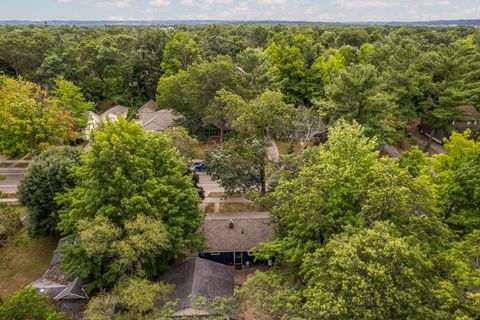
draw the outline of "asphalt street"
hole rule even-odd
[[[23,173],[19,172],[6,172],[1,169],[0,170],[0,175],[4,176],[6,179],[0,181],[0,192],[13,192],[17,191],[17,187],[20,181],[21,177]]]

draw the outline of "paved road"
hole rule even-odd
[[[13,192],[17,191],[17,187],[20,181],[21,177],[23,173],[19,172],[5,172],[0,170],[0,175],[5,176],[6,179],[0,181],[0,192]]]
[[[198,186],[202,187],[205,191],[205,195],[207,198],[209,194],[213,192],[224,192],[224,188],[221,187],[217,182],[212,180],[210,176],[203,172],[196,172],[199,176],[200,180],[198,184]]]

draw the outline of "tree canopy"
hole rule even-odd
[[[139,125],[121,118],[118,123],[107,122],[102,131],[95,132],[90,151],[83,156],[81,165],[72,170],[77,182],[76,186],[57,198],[59,204],[65,208],[60,211],[60,230],[72,240],[65,250],[62,265],[69,274],[80,276],[93,281],[93,285],[101,288],[111,286],[124,275],[153,276],[166,267],[168,262],[202,247],[203,235],[196,232],[204,217],[198,208],[200,199],[190,176],[185,175],[186,167],[168,138],[161,134],[143,132]]]
[[[28,209],[28,225],[29,235],[35,238],[49,236],[57,233],[57,224],[59,219],[58,215],[59,207],[56,203],[55,198],[57,194],[65,192],[66,190],[75,186],[75,180],[71,175],[72,168],[81,164],[81,149],[74,147],[65,146],[61,147],[52,147],[44,151],[33,160],[22,177],[18,190],[18,195],[20,202]]]

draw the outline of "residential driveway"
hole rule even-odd
[[[422,149],[427,145],[429,138],[420,132],[418,128],[410,128],[406,130],[411,134],[412,138],[416,140],[420,148]],[[431,146],[429,151],[430,155],[437,154],[442,154],[447,152],[444,147],[440,144],[434,141],[432,141]]]

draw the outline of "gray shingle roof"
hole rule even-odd
[[[160,279],[175,286],[171,295],[170,299],[179,301],[175,308],[178,314],[184,314],[186,309],[189,312],[205,314],[205,310],[196,310],[195,306],[189,298],[191,295],[204,297],[211,299],[218,297],[229,297],[233,296],[234,284],[233,269],[228,266],[197,257],[189,257],[179,263],[175,264],[162,274]]]
[[[155,112],[157,111],[156,102],[152,100],[150,100],[137,111],[140,113],[148,113]]]
[[[248,251],[254,248],[258,248],[261,243],[271,240],[273,233],[273,228],[270,222],[270,214],[267,212],[243,212],[245,213],[224,214],[226,213],[216,214],[208,214],[203,225],[203,230],[206,234],[205,249],[208,251],[224,251],[228,252],[235,251]],[[229,228],[230,220],[233,220],[233,228]]]
[[[106,110],[103,114],[102,112],[101,118],[102,120],[106,120],[107,116],[108,116],[114,119],[119,115],[121,115],[124,117],[126,117],[129,109],[127,107],[119,105],[118,105]]]
[[[54,298],[55,297],[63,291],[67,286],[50,280],[42,277],[31,284],[31,286],[41,293],[50,297],[50,298]]]
[[[55,295],[54,300],[67,300],[84,299],[88,299],[88,296],[82,286],[86,283],[82,279],[77,277],[65,287],[65,289],[56,296]]]
[[[458,106],[457,109],[463,112],[465,115],[466,116],[473,119],[480,120],[480,112],[476,110],[477,109],[473,106],[469,105],[464,105],[466,106]]]
[[[137,122],[142,125],[142,128],[147,131],[161,131],[171,127],[175,127],[175,120],[179,117],[174,114],[173,110],[169,109],[165,109],[154,112],[144,112],[139,114],[139,119]]]

